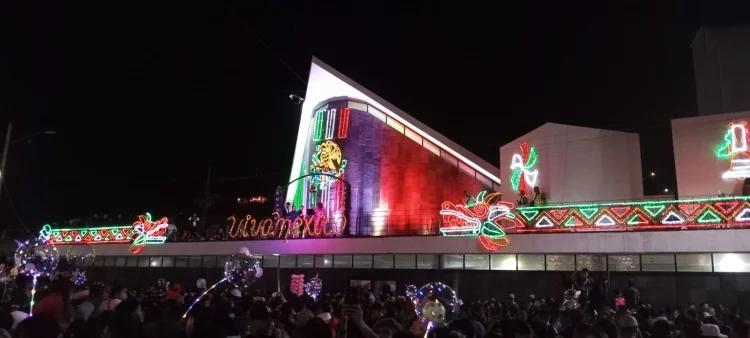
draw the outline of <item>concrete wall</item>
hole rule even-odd
[[[729,169],[730,161],[718,159],[716,155],[716,147],[722,143],[730,123],[750,122],[750,112],[744,112],[676,119],[671,121],[677,183],[677,190],[679,198],[706,196],[715,196],[721,192],[728,194],[741,194],[742,181],[738,179],[723,179],[721,175]]]
[[[500,167],[504,200],[515,201],[519,195],[511,188],[510,179],[512,171],[510,167],[513,154],[520,153],[520,144],[525,141],[536,147],[539,158],[537,165],[539,172],[537,184],[547,195],[551,203],[560,203],[641,199],[643,195],[639,137],[635,134],[548,123],[509,143],[500,148]]]
[[[497,253],[663,253],[748,252],[748,247],[746,239],[747,230],[727,230],[614,232],[598,233],[585,232],[577,233],[526,234],[509,234],[510,245]],[[486,250],[479,245],[476,237],[432,236],[407,236],[402,237],[327,238],[305,239],[235,241],[170,243],[146,246],[142,254],[146,256],[215,255],[229,255],[239,252],[242,247],[249,248],[252,253],[262,255],[277,254],[288,255],[292,254],[423,253],[443,254],[456,253],[469,253],[486,254]],[[108,256],[129,255],[127,244],[104,244],[95,246],[97,255]]]

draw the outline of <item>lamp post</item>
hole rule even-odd
[[[12,123],[9,123],[8,125],[2,156],[0,160],[0,197],[2,193],[2,186],[5,174],[5,169],[8,151],[11,144],[25,140],[30,139],[39,135],[52,135],[57,133],[51,130],[35,133],[19,139],[12,141],[11,140]]]

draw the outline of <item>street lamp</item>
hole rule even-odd
[[[50,130],[35,133],[21,138],[16,140],[11,141],[12,123],[9,123],[8,126],[2,156],[0,160],[0,196],[2,192],[2,187],[7,156],[10,144],[32,139],[34,137],[41,135],[53,135],[57,132]]]

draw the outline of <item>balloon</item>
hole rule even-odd
[[[207,284],[206,280],[201,278],[196,281],[196,287],[199,289],[205,289]]]
[[[406,288],[405,296],[411,301],[414,297],[416,293],[418,290],[416,286],[414,285],[407,285]]]
[[[440,282],[429,283],[421,287],[416,293],[412,301],[415,307],[415,311],[418,317],[435,325],[440,325],[453,318],[445,318],[457,312],[459,307],[456,293],[447,285]]]
[[[246,247],[242,247],[241,249],[240,247],[239,253],[242,254],[246,255],[250,255],[250,252],[248,248]]]
[[[263,268],[259,266],[258,265],[257,270],[255,276],[256,279],[261,278],[263,275]]]
[[[316,277],[313,278],[305,284],[305,292],[316,300],[319,295],[322,288],[322,280],[319,279],[316,274]]]
[[[43,246],[36,244],[31,244],[27,241],[22,246],[18,248],[14,257],[20,273],[24,273],[29,275],[50,276],[55,270],[59,261],[59,254],[56,247],[51,245]]]
[[[253,284],[256,278],[260,265],[257,259],[253,255],[236,254],[231,256],[225,265],[225,279],[239,287],[247,287]]]
[[[95,256],[95,251],[90,245],[86,244],[82,244],[78,245],[71,246],[66,255],[66,260],[68,264],[71,268],[78,269],[84,269],[94,264]]]
[[[78,286],[82,286],[86,283],[87,279],[85,275],[85,271],[77,271],[74,276],[74,278],[73,282]]]
[[[442,323],[445,319],[445,307],[437,300],[433,300],[425,303],[422,307],[422,317],[430,322],[437,323]]]

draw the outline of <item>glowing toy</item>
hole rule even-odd
[[[517,217],[513,212],[514,204],[507,202],[499,201],[501,193],[494,193],[488,194],[483,190],[477,196],[474,204],[462,205],[457,205],[447,201],[443,203],[440,213],[443,223],[440,230],[444,236],[478,236],[480,244],[489,251],[495,251],[510,244],[506,236],[505,230],[515,228],[518,224]]]
[[[521,154],[513,154],[511,161],[510,169],[512,170],[511,178],[511,186],[514,191],[529,191],[526,187],[533,188],[536,184],[538,176],[538,170],[534,168],[538,159],[536,149],[527,142],[523,142],[520,146],[521,150]]]
[[[722,178],[727,179],[743,179],[750,176],[750,152],[748,152],[748,133],[746,127],[746,122],[739,124],[730,124],[729,128],[725,134],[724,141],[716,150],[717,158],[724,160],[730,159],[730,169],[722,174]]]

